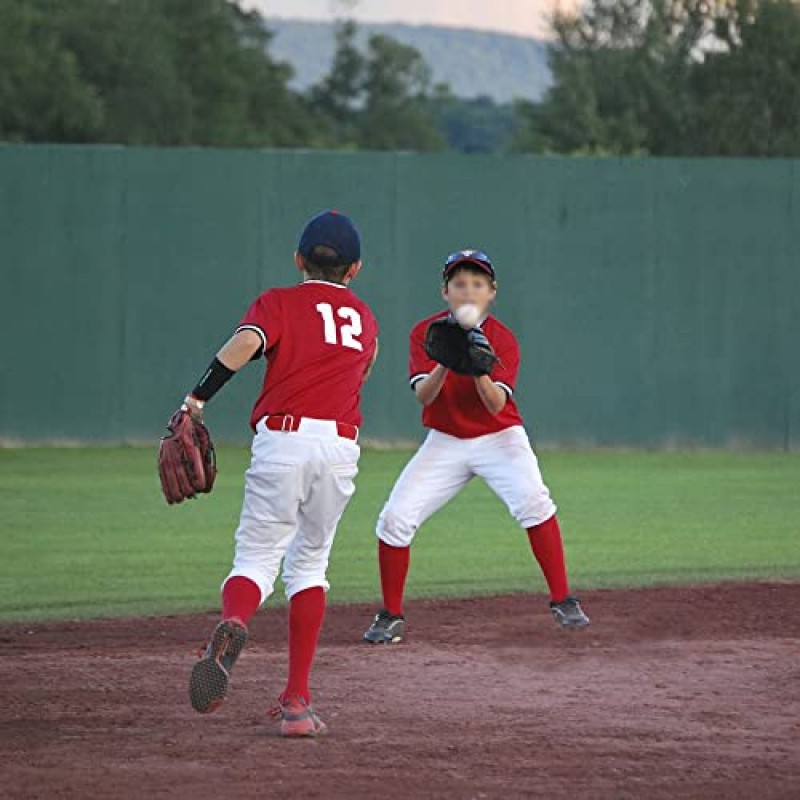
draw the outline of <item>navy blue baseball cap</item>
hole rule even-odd
[[[297,250],[304,258],[311,258],[312,249],[317,246],[327,246],[335,251],[342,265],[355,263],[361,259],[361,245],[359,232],[350,218],[346,215],[334,210],[329,210],[320,213],[313,217],[306,225],[301,235]]]
[[[446,259],[443,271],[443,280],[446,280],[452,271],[457,267],[466,264],[474,265],[488,274],[493,281],[495,280],[495,270],[489,257],[484,251],[470,249],[453,252]]]

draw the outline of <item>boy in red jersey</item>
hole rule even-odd
[[[570,596],[556,508],[545,485],[513,396],[520,360],[519,346],[511,330],[488,312],[497,292],[494,268],[486,253],[469,249],[451,254],[444,265],[442,296],[450,308],[416,324],[410,334],[410,385],[423,407],[423,425],[430,430],[425,441],[399,477],[376,523],[383,607],[363,637],[369,643],[398,643],[404,638],[403,593],[410,560],[410,545],[419,527],[477,475],[485,480],[528,534],[530,544],[550,589],[552,614],[561,627],[575,629],[590,624],[577,599]],[[490,374],[473,377],[453,373],[431,359],[425,351],[425,334],[430,323],[467,305],[477,306],[480,312],[478,326],[500,358]]]
[[[281,731],[284,736],[315,736],[326,729],[310,704],[309,675],[324,614],[328,559],[337,525],[353,492],[359,454],[360,390],[377,355],[377,323],[369,307],[347,287],[361,269],[360,236],[348,216],[326,211],[309,221],[300,239],[294,261],[305,279],[297,286],[267,290],[254,301],[234,333],[185,402],[183,408],[199,418],[205,403],[246,363],[263,355],[268,363],[264,383],[250,418],[254,434],[251,465],[246,473],[243,506],[236,537],[234,565],[222,588],[222,617],[190,677],[190,699],[195,710],[208,714],[221,706],[227,694],[230,671],[246,643],[248,621],[272,592],[281,563],[289,606],[289,676],[274,713],[281,716]]]

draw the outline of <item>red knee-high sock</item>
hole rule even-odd
[[[569,593],[562,539],[557,519],[555,515],[546,521],[527,530],[532,551],[542,570],[550,592],[552,601],[561,602],[567,597]]]
[[[410,561],[410,547],[393,547],[379,540],[379,558],[380,576],[384,607],[391,615],[403,615],[403,594]]]
[[[313,587],[297,593],[291,598],[289,612],[289,676],[283,696],[298,696],[304,698],[307,703],[311,702],[309,679],[318,639],[325,612],[325,590],[321,587]]]
[[[250,579],[242,576],[234,576],[225,582],[222,593],[222,615],[224,619],[237,618],[246,625],[258,608],[261,602],[261,592],[258,586]]]

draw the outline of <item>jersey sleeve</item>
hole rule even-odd
[[[266,352],[270,348],[277,344],[281,337],[283,325],[281,306],[278,295],[274,290],[270,290],[260,295],[250,306],[236,329],[236,333],[242,330],[253,330],[262,338],[262,352]]]
[[[412,390],[417,383],[427,377],[436,366],[436,362],[429,357],[426,352],[424,346],[426,327],[425,323],[420,323],[413,328],[410,335],[409,370],[409,380]]]
[[[492,371],[490,376],[494,383],[504,390],[509,397],[513,396],[520,365],[520,350],[517,340],[510,332],[499,338],[497,343],[492,342],[499,360]]]

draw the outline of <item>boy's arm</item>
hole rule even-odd
[[[263,349],[262,337],[252,329],[240,329],[222,347],[194,389],[186,397],[184,403],[192,416],[197,419],[202,419],[204,405],[223,387],[228,380]]]
[[[436,398],[440,392],[444,384],[448,371],[443,365],[437,364],[428,375],[415,383],[413,387],[416,397],[422,405],[426,406],[432,403]]]
[[[237,371],[256,355],[262,353],[266,340],[265,336],[252,328],[238,330],[220,350],[194,389],[186,396],[180,409],[173,414],[167,425],[169,433],[160,440],[158,460],[158,469],[163,493],[168,504],[180,503],[187,499],[196,497],[197,493],[206,493],[212,490],[217,473],[215,451],[209,430],[202,424],[204,404],[213,397]]]
[[[251,329],[241,329],[233,335],[217,354],[217,358],[227,367],[235,373],[248,363],[263,347],[261,336]]]
[[[475,378],[476,389],[484,405],[491,414],[496,415],[500,413],[513,393],[518,374],[520,362],[520,352],[518,343],[513,335],[507,332],[498,331],[496,335],[497,362],[489,375],[485,375]]]
[[[411,330],[409,342],[409,371],[410,383],[416,397],[423,406],[428,406],[435,400],[442,388],[448,373],[448,369],[435,361],[427,354],[425,347],[425,337],[427,328],[425,324],[420,323]]]
[[[477,391],[484,405],[491,414],[496,415],[502,411],[507,401],[508,396],[505,390],[496,383],[487,375],[474,378]]]
[[[379,343],[377,339],[375,341],[375,349],[371,360],[363,375],[362,384],[366,382],[370,375],[375,364],[377,360],[379,348]]]

